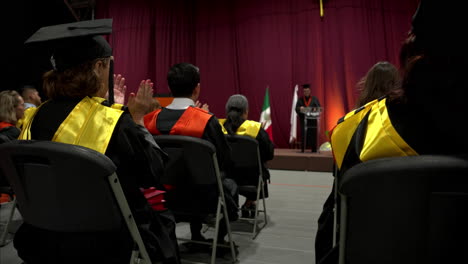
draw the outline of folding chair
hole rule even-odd
[[[216,263],[216,252],[218,244],[217,239],[219,228],[220,219],[224,219],[226,225],[233,263],[237,262],[236,254],[232,237],[230,225],[219,167],[218,166],[215,147],[209,141],[193,137],[177,135],[159,135],[153,137],[157,143],[168,155],[169,159],[166,164],[165,175],[161,180],[163,184],[174,186],[174,190],[167,193],[166,201],[168,207],[174,214],[177,222],[189,222],[192,216],[201,219],[207,217],[211,212],[205,211],[206,204],[200,204],[197,189],[205,186],[216,185],[218,191],[217,195],[216,216],[214,235],[212,246],[211,259],[211,264]],[[203,242],[181,238],[177,240],[186,241],[191,241],[192,243],[207,244]]]
[[[7,194],[10,198],[11,202],[10,207],[6,221],[0,224],[4,226],[2,232],[0,236],[0,247],[4,246],[4,245],[8,244],[7,238],[8,236],[10,225],[12,221],[16,207],[16,196],[15,196],[11,187],[7,182],[6,179],[1,171],[0,172],[0,193],[5,194]]]
[[[357,263],[361,264],[374,263],[387,264],[426,263],[468,263],[468,239],[468,160],[445,156],[422,155],[416,156],[385,158],[361,163],[349,169],[340,179],[338,188],[341,199],[341,207],[339,247],[339,263]]]
[[[119,182],[113,162],[106,156],[93,150],[84,147],[49,141],[33,141],[20,140],[0,145],[0,168],[9,181],[17,198],[18,208],[25,222],[33,226],[46,230],[61,232],[96,232],[120,229],[123,225],[127,226],[135,245],[129,263],[151,263],[150,259]]]
[[[0,225],[4,225],[3,230],[1,234],[0,235],[0,247],[5,246],[3,245],[9,244],[8,243],[7,239],[11,222],[13,218],[16,207],[16,198],[10,185],[5,177],[1,171],[0,172],[0,194],[5,194],[9,196],[11,201],[10,207],[6,221],[1,223]],[[0,134],[0,144],[6,143],[11,141],[8,137],[2,134]]]
[[[226,135],[227,141],[231,148],[232,171],[229,173],[237,180],[239,187],[239,194],[245,196],[256,192],[256,201],[262,200],[262,209],[259,209],[258,203],[254,211],[254,218],[240,218],[240,220],[251,222],[253,223],[252,239],[255,239],[259,233],[267,224],[267,218],[265,196],[264,181],[262,171],[262,167],[259,148],[258,147],[258,142],[254,139],[248,136],[230,135]],[[263,213],[263,224],[258,227],[258,217],[259,213]],[[256,182],[256,185],[251,183]]]

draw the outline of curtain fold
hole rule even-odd
[[[318,97],[324,109],[321,121],[321,143],[326,142],[325,131],[333,127],[339,118],[352,109],[357,98],[356,83],[376,61],[386,60],[398,66],[399,49],[409,30],[411,18],[416,9],[418,0],[324,0],[324,18],[319,17],[319,1],[303,0],[239,0],[235,1],[189,0],[156,1],[152,0],[99,0],[96,9],[96,18],[114,18],[114,30],[110,40],[114,49],[115,63],[115,72],[123,74],[127,79],[128,92],[136,91],[140,80],[150,78],[155,82],[156,93],[168,93],[166,74],[171,65],[180,62],[189,62],[199,66],[201,73],[201,102],[209,104],[211,111],[218,117],[224,117],[224,105],[229,96],[236,93],[243,93],[250,101],[249,119],[259,120],[265,89],[269,86],[272,121],[276,147],[289,148],[290,114],[292,96],[295,84],[310,83],[313,95]]]

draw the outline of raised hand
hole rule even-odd
[[[114,88],[113,86],[114,94],[114,99],[115,103],[124,104],[125,100],[125,96],[127,87],[126,88],[125,82],[125,78],[120,74],[114,74]]]
[[[153,84],[150,79],[142,80],[140,84],[139,88],[136,94],[130,92],[127,105],[130,112],[134,121],[138,124],[144,126],[143,119],[144,115],[147,114],[148,110],[153,102],[154,101],[153,97]]]
[[[195,107],[197,107],[209,112],[209,105],[205,103],[203,105],[197,100],[195,103]]]

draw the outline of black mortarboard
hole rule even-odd
[[[63,71],[86,62],[99,58],[106,58],[112,56],[112,49],[109,44],[102,35],[109,35],[112,31],[112,19],[100,19],[96,20],[90,20],[44,27],[35,32],[24,44],[34,46],[40,50],[49,53],[51,62],[55,70],[59,71]],[[109,87],[109,103],[113,104],[114,100],[113,91],[113,61],[110,62]]]
[[[101,35],[106,35],[112,33],[112,19],[100,19],[98,20],[91,20],[72,23],[49,26],[41,28],[30,37],[25,43],[27,45],[35,45],[48,52],[51,53],[51,61],[55,70],[62,71],[90,60],[112,56],[112,50],[109,44]]]
[[[306,89],[304,88],[310,88],[311,87],[310,84],[303,84],[302,87],[302,88]]]

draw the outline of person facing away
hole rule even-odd
[[[268,169],[266,166],[266,162],[273,159],[274,155],[274,146],[269,137],[268,133],[264,130],[259,122],[248,120],[248,114],[249,110],[247,98],[244,95],[239,94],[231,95],[225,106],[226,112],[226,119],[220,119],[224,134],[248,136],[257,140],[259,148],[262,165],[262,172],[264,180],[265,199],[268,197],[268,184],[270,180],[270,174]],[[251,185],[256,186],[258,183],[258,177],[252,177],[253,175],[245,175],[245,172],[231,172],[228,174],[235,180],[238,185]],[[255,216],[253,211],[244,210],[247,209],[254,210],[256,206],[256,193],[247,194],[244,205],[242,205],[242,217],[246,218]]]
[[[53,69],[43,74],[43,87],[48,100],[32,111],[25,117],[22,131],[18,139],[27,140],[46,140],[83,146],[97,151],[109,157],[117,167],[116,171],[126,198],[152,260],[167,263],[179,263],[178,249],[175,237],[175,222],[170,212],[158,212],[152,210],[140,189],[152,187],[163,188],[158,180],[163,171],[163,159],[165,155],[157,145],[143,125],[143,116],[148,109],[152,93],[152,83],[148,80],[141,82],[137,93],[130,94],[128,106],[112,105],[104,98],[109,89],[113,89],[113,59],[111,47],[101,35],[110,34],[112,29],[112,19],[101,19],[58,25],[41,28],[26,41],[26,45],[42,45],[52,50],[52,61]],[[41,229],[24,222],[14,236],[14,245],[20,258],[27,263],[90,263],[128,263],[134,245],[127,228],[103,232],[75,233],[55,232]]]
[[[392,91],[396,89],[400,83],[400,74],[398,70],[394,65],[389,62],[385,61],[379,61],[371,67],[363,78],[358,82],[357,87],[359,92],[359,96],[356,105],[356,109],[364,105],[369,102],[379,98],[388,94]]]
[[[321,107],[319,100],[316,96],[311,95],[311,88],[310,84],[302,84],[303,92],[303,96],[299,98],[296,103],[295,110],[298,116],[301,133],[301,139],[302,149],[311,148],[312,152],[317,152],[317,119],[308,119],[306,124],[304,124],[305,115],[303,111],[308,107],[316,108],[317,107]],[[307,125],[307,134],[306,136],[305,125]]]
[[[20,134],[20,129],[16,127],[18,120],[23,119],[24,113],[24,102],[22,98],[19,93],[13,90],[9,90],[0,92],[0,133],[3,137],[2,141],[7,141],[17,139]]]
[[[26,85],[22,87],[20,91],[24,101],[25,109],[27,109],[31,107],[35,107],[39,106],[42,102],[41,98],[37,90],[34,86],[28,85]]]
[[[359,163],[385,157],[421,155],[447,155],[468,158],[468,138],[464,129],[459,128],[468,114],[466,103],[468,96],[468,82],[466,78],[466,62],[468,58],[463,38],[465,13],[463,8],[441,5],[436,0],[422,0],[412,20],[412,28],[408,37],[401,47],[400,62],[402,69],[402,82],[399,88],[389,93],[386,97],[374,100],[357,110],[349,113],[338,121],[330,136],[336,166],[338,170],[336,177],[340,177],[350,168]],[[323,211],[318,221],[318,230],[316,238],[316,263],[336,263],[338,245],[332,248],[333,230],[333,213],[334,195],[333,190],[323,206]],[[362,139],[357,143],[357,137]]]
[[[216,154],[219,166],[222,173],[227,170],[230,160],[230,149],[225,138],[218,120],[214,115],[203,109],[195,106],[199,105],[198,100],[200,92],[200,77],[199,68],[192,64],[188,63],[179,63],[172,66],[169,70],[167,76],[168,85],[174,98],[171,104],[156,110],[146,115],[144,119],[146,128],[154,135],[182,135],[205,139],[212,143],[216,149]],[[237,186],[233,180],[228,178],[224,177],[223,182],[224,191],[227,205],[229,220],[234,222],[238,217],[238,193]],[[217,192],[217,186],[209,186],[207,190],[200,189],[200,197],[204,197],[207,205],[206,209],[212,212],[216,210]],[[202,225],[202,221],[198,219],[191,219],[190,225],[192,240],[207,241],[201,234]],[[218,239],[224,242],[224,237],[227,233],[227,228],[222,220],[220,228]],[[177,191],[176,187],[173,191]]]

